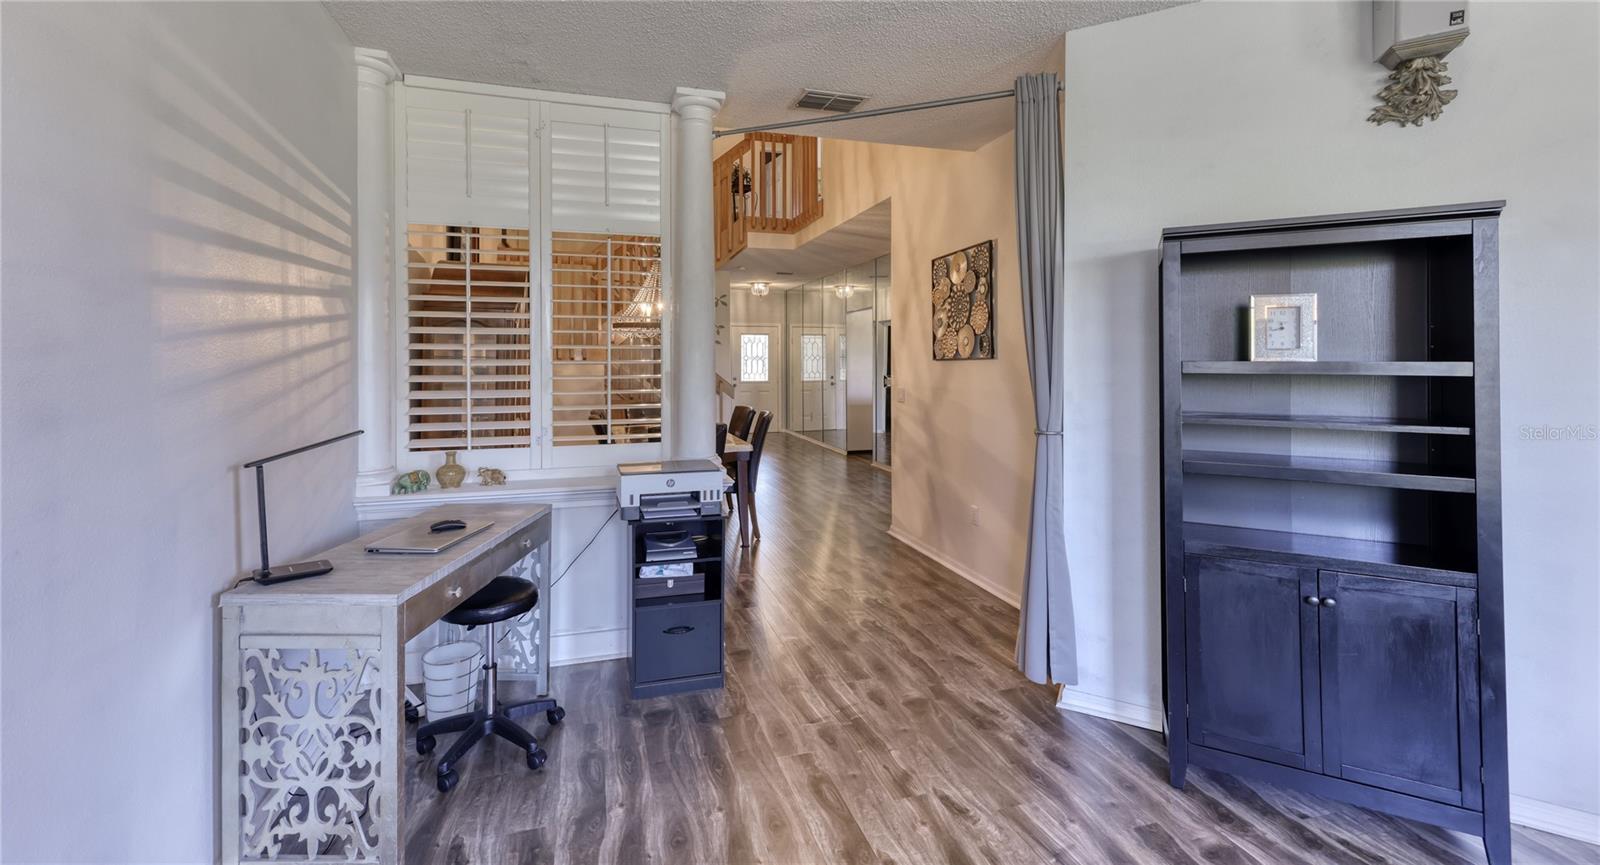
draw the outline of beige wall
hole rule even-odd
[[[826,139],[823,152],[825,216],[798,237],[801,244],[885,199],[892,199],[890,304],[894,331],[893,365],[896,389],[905,401],[893,405],[893,471],[892,530],[902,538],[1013,603],[1020,594],[1031,485],[1033,419],[1020,316],[1013,182],[1013,135],[1007,134],[973,153]],[[991,361],[932,361],[931,259],[985,240],[995,241],[996,358]],[[977,526],[971,524],[973,506],[979,509]]]

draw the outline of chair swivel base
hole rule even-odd
[[[437,786],[441,793],[448,793],[460,781],[455,765],[485,736],[494,735],[511,742],[526,752],[526,762],[530,769],[537,770],[545,764],[547,755],[534,736],[512,718],[511,712],[526,713],[544,711],[548,722],[553,726],[559,724],[565,716],[565,711],[554,699],[544,698],[510,705],[499,704],[494,712],[481,709],[427,723],[418,729],[415,748],[419,754],[426,755],[435,749],[439,734],[461,733],[439,761],[437,768]]]

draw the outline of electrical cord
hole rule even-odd
[[[551,583],[552,590],[556,584],[558,584],[581,558],[599,537],[610,523],[612,519],[619,515],[620,511],[619,505],[602,523],[594,534],[579,552],[568,564],[566,568]]]

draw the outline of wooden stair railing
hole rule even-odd
[[[823,211],[818,165],[818,138],[777,133],[751,133],[729,150],[715,159],[713,168],[716,262],[719,267],[747,248],[749,232],[795,233],[819,218]]]

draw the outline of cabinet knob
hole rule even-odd
[[[1332,597],[1326,597],[1321,599],[1321,605],[1325,607],[1331,608],[1336,606],[1336,600]]]
[[[1307,605],[1316,606],[1323,600],[1313,595],[1311,596],[1306,596],[1303,600]]]

